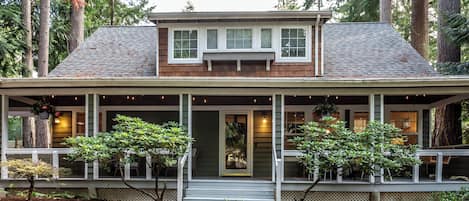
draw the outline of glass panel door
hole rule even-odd
[[[222,139],[223,141],[222,155],[223,169],[222,176],[250,176],[250,141],[249,139],[250,135],[249,122],[249,117],[248,113],[224,113],[224,128],[223,130],[224,134]]]

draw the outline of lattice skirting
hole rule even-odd
[[[140,193],[130,189],[97,189],[97,193],[99,198],[111,201],[152,201],[148,197]],[[164,197],[165,197],[164,201],[175,201],[176,199],[176,191],[174,190],[166,190]],[[148,190],[148,192],[152,192],[154,190]]]
[[[307,196],[306,201],[369,201],[369,193],[363,192],[313,192],[315,193],[311,193]],[[282,192],[282,201],[293,201],[302,197],[303,196],[303,192],[298,192],[289,191],[285,192]]]
[[[400,192],[389,192],[385,193],[381,193],[381,201],[430,201],[432,197],[432,193],[428,192],[414,192],[410,193]]]

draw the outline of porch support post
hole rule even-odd
[[[192,108],[192,100],[191,102],[192,97],[191,94],[180,94],[179,111],[179,120],[180,124],[186,128],[189,137],[192,137]],[[190,143],[188,153],[189,151],[188,157],[186,169],[187,173],[187,177],[189,181],[192,180],[192,143]]]
[[[1,143],[1,162],[5,162],[7,161],[6,154],[6,150],[8,147],[8,96],[4,95],[1,96],[0,105],[0,119],[1,127],[0,125],[1,131],[1,139],[0,137]],[[7,179],[8,177],[8,170],[6,166],[2,166],[1,169],[1,179]]]
[[[422,112],[423,119],[422,139],[422,145],[423,149],[427,149],[430,148],[431,137],[430,134],[431,121],[430,116],[430,110],[426,109],[425,108]]]
[[[278,158],[282,160],[282,164],[281,162],[280,167],[282,170],[284,169],[284,159],[283,150],[284,128],[284,95],[276,94],[274,94],[272,101],[272,106],[273,106],[272,110],[273,128],[273,134],[272,138],[274,148],[275,146],[275,151]],[[272,172],[275,172],[275,164],[274,166],[275,161],[273,161]],[[283,170],[281,176],[280,174],[281,181],[285,180],[284,179],[283,174]]]
[[[384,123],[384,95],[382,94],[370,94],[369,97],[369,111],[370,121],[377,121],[381,123]],[[384,181],[383,172],[384,172],[381,168],[377,167],[375,167],[375,171],[374,176],[370,176],[370,183],[383,183]]]
[[[86,119],[85,128],[86,126],[85,133],[86,131],[85,136],[96,136],[96,135],[99,131],[99,98],[97,94],[86,94],[85,103],[85,121]],[[88,163],[86,164],[87,168],[87,174],[86,176],[88,180],[98,179],[99,177],[99,168],[98,163],[99,162],[95,161],[92,163]]]

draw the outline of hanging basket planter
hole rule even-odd
[[[34,114],[39,116],[39,118],[45,120],[45,119],[49,119],[50,114],[53,114],[54,112],[54,108],[49,102],[44,99],[43,99],[32,105],[32,111]]]

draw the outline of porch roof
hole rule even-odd
[[[312,78],[257,78],[235,77],[151,77],[113,77],[91,78],[50,77],[44,78],[5,78],[0,80],[0,89],[25,88],[88,88],[111,87],[144,87],[187,88],[283,88],[281,89],[290,88],[413,88],[436,87],[469,87],[469,76],[436,76],[434,77],[379,78],[326,78],[322,77]]]

